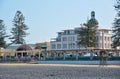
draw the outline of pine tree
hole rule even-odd
[[[5,40],[6,36],[6,32],[5,23],[4,25],[3,20],[0,20],[0,48],[5,48],[6,46],[6,41]]]
[[[25,42],[24,37],[27,37],[25,36],[29,34],[25,32],[27,31],[25,30],[28,30],[28,28],[26,24],[24,23],[25,19],[21,11],[17,11],[13,20],[13,23],[14,27],[13,27],[11,32],[13,36],[9,39],[12,39],[12,43],[19,44],[24,44]]]
[[[82,27],[77,30],[78,36],[78,42],[77,43],[79,47],[85,47],[86,49],[87,45],[87,41],[86,43],[87,39],[86,41],[87,35],[87,28],[86,27]]]
[[[117,2],[118,3],[114,6],[116,11],[117,11],[117,15],[114,20],[113,27],[113,37],[112,35],[113,41],[113,45],[112,43],[113,48],[115,48],[119,46],[120,46],[120,0],[116,0]]]
[[[83,24],[84,26],[80,28],[80,30],[78,32],[78,37],[79,37],[78,41],[78,45],[84,47],[96,47],[97,45],[97,38],[96,33],[98,26],[97,27],[98,24],[97,20],[95,18],[95,13],[93,10],[91,13],[91,18],[88,22]]]

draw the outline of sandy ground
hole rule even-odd
[[[0,79],[120,79],[120,65],[111,65],[104,67],[100,67],[97,65],[71,65],[55,64],[0,64]]]

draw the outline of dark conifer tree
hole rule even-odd
[[[113,48],[115,48],[119,46],[120,46],[120,0],[116,0],[117,3],[115,5],[115,7],[114,5],[116,12],[117,10],[117,15],[114,20],[113,27],[113,37],[112,35],[113,41],[113,45],[112,43]]]
[[[6,43],[5,38],[7,37],[6,32],[6,28],[4,22],[3,24],[3,20],[0,20],[0,48],[5,48],[6,47]]]
[[[26,24],[24,23],[25,19],[25,18],[22,13],[21,11],[17,11],[13,20],[13,25],[14,27],[12,29],[11,34],[12,32],[12,37],[9,39],[12,39],[12,43],[19,44],[24,44],[25,42],[24,36],[25,37],[27,37],[25,36],[29,34],[25,32],[27,31],[25,30],[28,30],[28,28]]]
[[[93,10],[91,13],[91,19],[86,22],[88,23],[84,23],[82,27],[78,30],[78,36],[79,34],[78,41],[78,45],[81,47],[96,47],[97,45],[97,38],[96,34],[98,27],[98,22],[95,18],[95,13]]]

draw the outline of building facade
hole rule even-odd
[[[58,32],[58,35],[56,39],[55,37],[52,41],[51,39],[51,50],[76,50],[85,49],[85,47],[79,47],[77,43],[79,36],[78,38],[78,33],[76,31],[82,28],[80,27],[77,28],[66,30],[61,31],[63,32]],[[87,21],[89,22],[86,23],[92,23],[90,24],[94,23],[97,25],[95,26],[94,26],[97,31],[96,34],[98,42],[98,45],[94,48],[97,49],[111,49],[112,40],[111,36],[112,38],[112,33],[111,35],[110,30],[106,29],[98,29],[98,22],[95,18],[95,13],[93,10],[91,13],[91,19]]]
[[[53,40],[51,40],[51,50],[75,50],[86,49],[83,47],[79,47],[77,44],[78,38],[78,34],[74,31],[78,28],[76,28],[72,30],[65,30],[62,32],[58,32],[58,37]],[[112,40],[111,36],[112,38],[112,34],[109,33],[109,30],[105,29],[99,29],[97,33],[96,33],[98,40],[98,46],[94,49],[111,49]]]

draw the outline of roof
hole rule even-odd
[[[67,30],[62,30],[65,31],[74,31],[74,29],[65,29]]]
[[[21,44],[13,44],[9,46],[8,45],[7,49],[12,49],[16,50]]]
[[[106,29],[99,29],[99,31],[110,31],[112,30]]]
[[[98,21],[94,18],[91,18],[88,22],[88,24],[94,24],[98,25]]]
[[[10,44],[12,45],[10,45],[5,49],[11,49],[16,50],[19,46],[24,45],[26,44]],[[34,49],[36,45],[34,44],[27,44],[29,46],[33,49]]]
[[[24,45],[20,45],[16,50],[17,51],[21,51],[32,50],[32,49],[29,45],[23,44]]]

